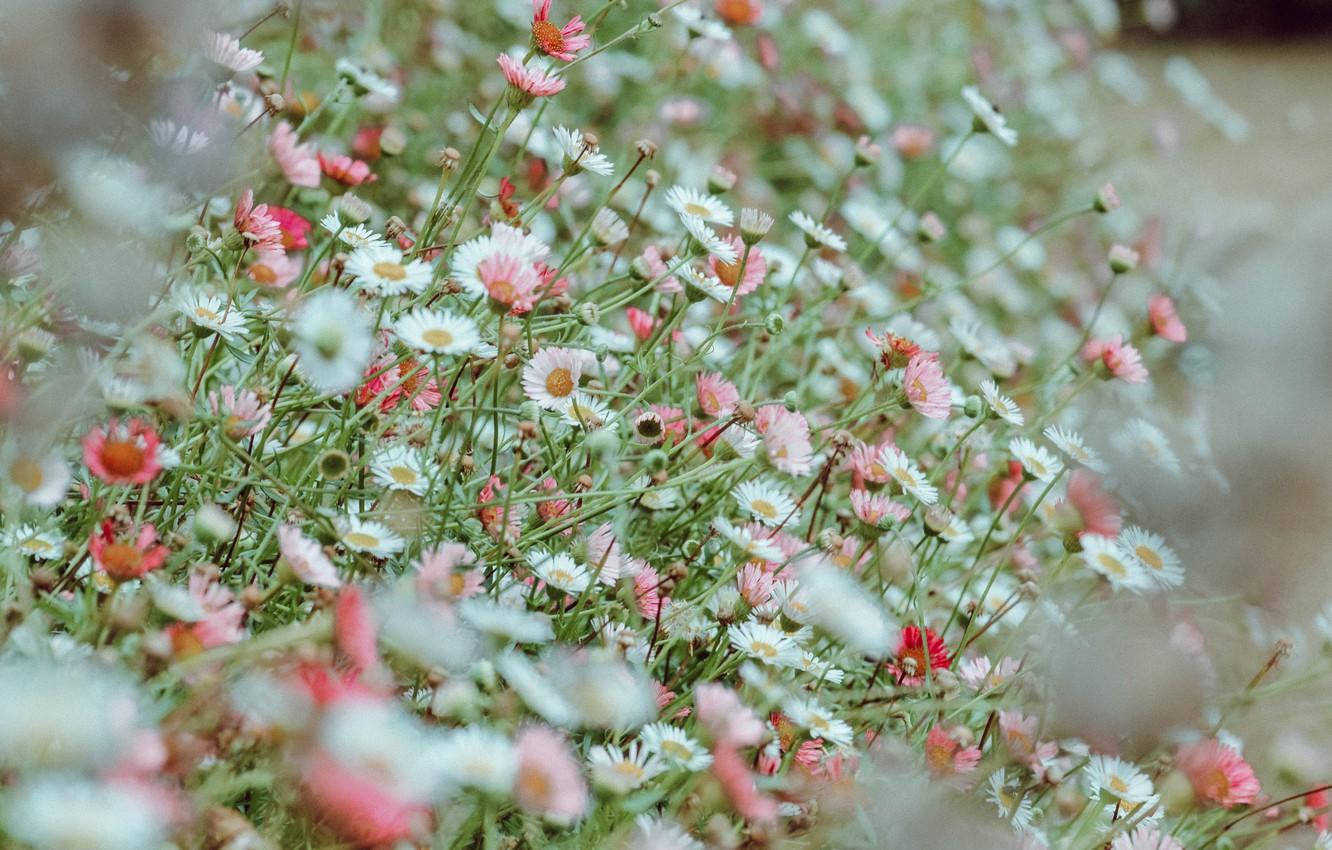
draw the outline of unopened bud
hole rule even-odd
[[[1111,247],[1108,253],[1108,260],[1111,270],[1116,274],[1123,274],[1131,271],[1136,268],[1139,260],[1138,252],[1124,245],[1115,244]]]
[[[198,540],[206,544],[217,544],[231,539],[237,528],[236,522],[228,512],[216,504],[211,503],[201,506],[195,515],[193,523],[193,531]]]
[[[933,243],[943,240],[947,234],[947,228],[939,217],[934,212],[927,212],[920,219],[916,231],[917,239],[924,243]]]
[[[1115,211],[1120,207],[1121,203],[1116,191],[1112,183],[1107,182],[1099,189],[1094,197],[1093,206],[1096,212],[1104,214]]]
[[[720,165],[715,165],[710,172],[707,182],[708,192],[713,195],[722,194],[732,189],[736,183],[737,177],[735,173]]]
[[[740,215],[740,232],[742,240],[748,245],[756,244],[768,235],[774,222],[773,218],[765,212],[757,209],[749,208],[742,208]]]
[[[855,164],[859,167],[869,166],[878,162],[882,154],[882,150],[879,145],[871,141],[869,137],[862,135],[857,141],[855,147]]]

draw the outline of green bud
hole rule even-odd
[[[649,474],[658,472],[664,470],[667,466],[669,462],[669,457],[662,449],[654,449],[644,454],[642,462],[643,467]]]
[[[971,395],[966,398],[964,405],[964,413],[968,418],[977,419],[985,415],[987,410],[985,403],[979,396]]]
[[[774,313],[770,313],[765,319],[764,325],[767,332],[775,336],[781,334],[784,329],[785,320],[780,314]]]
[[[325,479],[334,481],[342,479],[350,469],[350,459],[346,452],[334,449],[326,451],[319,457],[318,468],[321,475]]]

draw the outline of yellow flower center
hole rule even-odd
[[[453,344],[454,338],[452,334],[443,328],[432,328],[422,332],[422,338],[425,342],[434,347],[443,348],[447,347]]]
[[[26,493],[32,493],[39,489],[44,481],[44,475],[40,464],[27,457],[19,457],[11,463],[9,473],[12,480]]]
[[[375,263],[372,267],[372,270],[375,275],[381,278],[394,281],[402,281],[406,276],[406,270],[402,265],[396,262],[384,261]]]
[[[350,532],[343,536],[344,542],[354,547],[366,549],[371,549],[380,545],[380,540],[375,536],[371,534],[362,532]]]
[[[398,483],[406,485],[415,484],[419,479],[415,471],[404,465],[395,465],[388,470],[391,478]]]

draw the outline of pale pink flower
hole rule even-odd
[[[742,279],[740,274],[745,245],[738,235],[730,234],[721,240],[728,244],[737,256],[735,262],[727,263],[713,254],[709,254],[706,261],[708,271],[726,290],[733,290],[737,299],[752,292],[764,281],[767,271],[766,259],[757,247],[751,247],[748,258],[744,260],[744,274]]]
[[[1190,780],[1198,799],[1227,808],[1254,803],[1259,793],[1260,785],[1251,767],[1238,752],[1215,739],[1203,739],[1180,749],[1176,756],[1175,764]]]
[[[535,304],[541,279],[531,263],[506,254],[496,254],[487,257],[477,265],[476,274],[490,298],[497,304],[507,308],[507,312],[512,315],[520,315],[529,312]]]
[[[772,574],[766,571],[761,566],[751,562],[745,564],[737,574],[737,584],[740,594],[751,607],[758,607],[768,602],[771,597],[773,586],[773,579]]]
[[[634,578],[634,590],[636,606],[643,617],[654,620],[660,616],[669,601],[669,597],[662,597],[659,592],[660,577],[657,571],[649,565],[645,565]]]
[[[342,585],[336,568],[318,543],[305,537],[297,526],[284,524],[277,531],[279,552],[292,571],[301,581],[314,586],[336,589]]]
[[[853,511],[860,520],[870,525],[877,525],[888,516],[898,522],[905,522],[910,516],[911,510],[905,506],[890,499],[882,493],[871,493],[867,490],[853,489],[849,495]]]
[[[668,274],[669,268],[662,256],[661,250],[656,245],[649,245],[643,251],[641,258],[648,269],[649,279],[656,280],[656,290],[664,294],[673,294],[683,291],[683,287],[675,276]]]
[[[524,66],[520,60],[515,59],[507,54],[501,53],[497,60],[506,79],[512,87],[532,97],[543,97],[553,95],[565,89],[565,80],[551,76],[539,70],[530,69]]]
[[[697,686],[694,691],[695,715],[716,743],[734,747],[757,746],[766,736],[765,726],[753,710],[742,702],[734,690],[718,683],[710,682]]]
[[[1087,533],[1113,538],[1117,536],[1121,530],[1122,522],[1118,507],[1114,499],[1101,485],[1099,476],[1087,470],[1079,469],[1071,473],[1067,487],[1067,500],[1076,510],[1081,517],[1082,525],[1079,535]]]
[[[287,180],[293,185],[310,188],[318,187],[321,179],[321,167],[314,148],[309,144],[300,144],[295,132],[287,121],[282,121],[277,124],[268,140],[268,148]]]
[[[339,182],[349,186],[358,186],[366,182],[372,182],[377,178],[371,171],[368,163],[353,158],[345,154],[326,154],[321,152],[317,154],[317,160],[323,173]]]
[[[246,188],[238,202],[233,217],[234,229],[241,234],[246,244],[257,252],[268,254],[285,254],[282,229],[277,219],[269,215],[267,204],[254,205],[252,189]]]
[[[1156,827],[1146,824],[1141,824],[1131,833],[1122,833],[1116,836],[1110,845],[1110,850],[1186,850],[1185,846],[1176,839],[1168,834],[1160,832]]]
[[[1141,356],[1135,347],[1123,341],[1122,334],[1110,338],[1089,340],[1082,349],[1082,360],[1090,364],[1100,360],[1112,376],[1130,383],[1144,383],[1148,378],[1148,372],[1141,360]]]
[[[353,770],[323,751],[315,754],[305,767],[302,778],[302,790],[322,821],[344,838],[362,846],[389,846],[397,842],[420,838],[427,832],[430,821],[430,808],[423,803],[399,798],[383,787],[381,780]]]
[[[586,563],[590,572],[594,573],[602,584],[613,585],[622,575],[626,574],[618,541],[616,540],[611,523],[607,522],[597,528],[588,538],[586,545]]]
[[[300,260],[282,253],[262,250],[246,270],[247,276],[258,285],[278,289],[286,287],[301,273],[303,265]]]
[[[580,16],[575,16],[562,29],[549,20],[551,0],[533,0],[533,21],[531,27],[532,44],[543,53],[566,62],[572,61],[577,53],[590,45],[592,40],[590,36],[581,34],[585,27]]]
[[[208,395],[209,406],[213,414],[224,416],[223,429],[227,435],[236,440],[256,434],[263,430],[271,419],[272,411],[271,406],[264,404],[253,391],[226,384],[218,391],[210,391]]]
[[[799,476],[807,474],[811,470],[813,453],[808,422],[801,413],[789,411],[781,404],[769,404],[758,408],[754,426],[762,437],[769,459],[777,469],[788,474]]]
[[[204,611],[204,617],[189,625],[177,624],[176,632],[168,631],[178,646],[185,633],[203,649],[240,642],[246,636],[242,624],[247,612],[231,590],[213,580],[211,576],[201,571],[195,571],[188,579],[188,590]]]
[[[700,407],[708,416],[723,417],[732,415],[739,400],[739,392],[735,385],[726,379],[719,373],[706,372],[697,375],[695,380],[697,399]]]
[[[881,459],[883,446],[893,444],[890,440],[882,444],[876,445],[858,442],[848,454],[848,462],[852,470],[854,487],[861,488],[867,484],[882,485],[892,480],[891,472]]]
[[[1187,338],[1187,330],[1178,316],[1173,300],[1166,294],[1155,294],[1148,299],[1148,314],[1151,325],[1156,335],[1171,342],[1184,343]]]
[[[541,814],[560,823],[571,823],[582,816],[588,805],[588,792],[577,762],[574,758],[564,737],[548,727],[532,726],[519,731],[516,741],[519,763],[513,794],[518,805],[528,812]]]
[[[725,743],[720,743],[713,748],[713,760],[711,769],[735,811],[746,820],[764,822],[775,820],[779,809],[776,800],[758,790],[753,774],[747,765],[747,761],[741,757],[734,747]]]
[[[949,415],[951,408],[951,389],[939,363],[937,354],[922,352],[911,357],[904,370],[903,383],[909,403],[916,411],[929,418],[946,419]]]
[[[1057,753],[1059,747],[1053,742],[1038,742],[1039,718],[1036,716],[1028,716],[1017,710],[1006,710],[999,713],[998,724],[1001,736],[1009,750],[1016,756],[1034,769],[1042,762],[1054,757]]]

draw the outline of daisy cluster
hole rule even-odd
[[[120,123],[64,145],[23,203],[0,208],[0,419],[0,830],[7,846],[104,848],[897,846],[1143,849],[1245,846],[1279,830],[1310,844],[1326,820],[1325,792],[1284,774],[1260,781],[1227,721],[1281,660],[1257,658],[1236,690],[1189,605],[1187,551],[1137,505],[1130,483],[1215,475],[1203,437],[1180,433],[1152,390],[1160,380],[1192,381],[1185,351],[1214,304],[1204,286],[1164,260],[1159,235],[1109,185],[1090,105],[1142,84],[1126,58],[1100,48],[1113,31],[1114,4],[1094,2],[795,3],[773,0],[304,3],[209,9],[210,29],[183,39],[161,20],[98,60]],[[1188,696],[1157,725],[1144,710],[1099,712],[1098,694],[1143,693],[1142,681]],[[1107,657],[1131,663],[1085,688],[1087,666]]]

